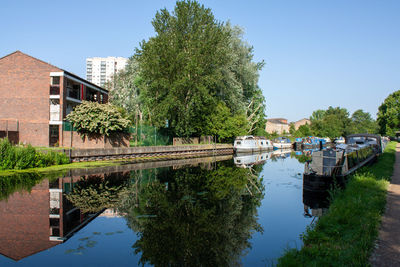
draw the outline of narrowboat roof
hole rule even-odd
[[[250,140],[267,140],[266,137],[258,136],[254,136],[250,135],[248,136],[238,136],[237,135],[236,140],[247,140],[245,139]]]

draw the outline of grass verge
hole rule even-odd
[[[391,141],[386,148],[385,153],[379,157],[377,163],[371,166],[361,169],[354,175],[349,178],[349,182],[344,190],[337,191],[327,213],[318,220],[315,225],[308,227],[303,237],[303,246],[301,250],[293,249],[287,251],[278,261],[277,266],[368,266],[371,253],[377,236],[382,214],[385,208],[387,190],[392,173],[395,160],[395,152],[396,143]]]
[[[61,172],[65,170],[81,168],[93,168],[97,167],[114,166],[123,164],[125,162],[123,162],[119,160],[116,160],[112,161],[103,161],[83,162],[79,162],[61,165],[55,165],[47,167],[39,168],[32,168],[21,170],[1,170],[0,173],[0,178],[1,180],[1,176],[6,176],[18,174],[30,173],[34,172],[35,173],[47,173],[60,171]]]

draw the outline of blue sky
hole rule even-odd
[[[259,85],[262,89],[267,102],[266,114],[269,118],[284,117],[291,121],[310,116],[313,110],[339,106],[345,108],[351,113],[358,109],[363,109],[375,117],[379,106],[390,93],[400,89],[400,1],[378,0],[292,0],[258,1],[208,0],[199,2],[212,9],[216,19],[241,26],[245,31],[244,39],[254,47],[255,61],[265,60],[266,65],[260,73]],[[131,56],[141,41],[155,35],[151,23],[157,10],[165,7],[172,11],[175,1],[165,0],[149,1],[108,1],[94,0],[46,1],[0,0],[0,57],[18,50],[85,77],[85,57],[104,56]]]

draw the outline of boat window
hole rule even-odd
[[[237,141],[236,144],[239,145],[242,143],[239,141]]]
[[[265,143],[261,142],[261,146],[262,145]]]

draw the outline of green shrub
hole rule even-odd
[[[66,119],[72,123],[74,128],[80,133],[84,135],[93,134],[97,134],[109,136],[115,132],[124,132],[127,128],[129,124],[129,120],[124,117],[118,109],[118,108],[110,104],[102,104],[95,102],[86,101],[82,101],[82,104],[78,105],[74,109],[71,113],[67,115]]]
[[[12,169],[14,168],[15,158],[15,150],[14,148],[8,140],[9,139],[0,139],[0,168],[3,169]]]
[[[36,152],[34,148],[30,145],[27,146],[29,147],[19,147],[15,149],[16,153],[15,152],[16,157],[15,158],[15,164],[14,169],[24,169],[31,168],[35,166],[35,160]]]
[[[23,169],[39,167],[46,167],[52,165],[56,165],[65,164],[69,163],[69,159],[66,155],[62,153],[58,153],[51,151],[47,153],[43,153],[37,152],[30,144],[26,147],[18,147],[14,146],[10,143],[8,139],[0,139],[0,170],[13,169]]]

